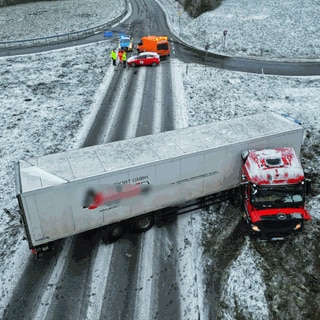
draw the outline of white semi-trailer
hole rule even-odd
[[[47,249],[56,240],[75,235],[96,228],[101,228],[103,240],[114,240],[120,236],[126,227],[139,232],[148,230],[153,224],[178,208],[197,199],[202,199],[205,204],[217,194],[234,190],[241,184],[241,155],[244,150],[287,147],[293,147],[298,158],[303,138],[303,128],[298,124],[274,113],[261,113],[254,115],[161,133],[74,150],[70,150],[60,153],[41,156],[26,160],[21,160],[16,163],[16,191],[23,224],[30,249],[38,253]]]

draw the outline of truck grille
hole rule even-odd
[[[264,232],[288,233],[293,231],[293,229],[297,224],[298,223],[303,221],[303,219],[294,217],[292,215],[278,214],[279,215],[263,216],[261,217],[262,221],[261,220],[261,225]]]

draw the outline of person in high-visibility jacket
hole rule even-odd
[[[111,52],[110,56],[112,60],[114,66],[116,66],[117,54],[115,49],[114,48]]]
[[[123,67],[124,69],[126,66],[126,59],[127,61],[126,51],[124,50],[122,55]]]

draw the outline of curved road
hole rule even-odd
[[[174,56],[183,62],[205,64],[222,69],[261,74],[259,73],[274,75],[299,76],[320,75],[320,62],[296,62],[274,61],[266,61],[258,59],[231,57],[203,51],[186,43],[173,34],[166,22],[165,14],[159,6],[156,1],[136,0],[131,0],[132,13],[129,19],[123,21],[114,28],[110,28],[110,31],[124,30],[127,28],[134,37],[136,39],[140,38],[146,34],[167,34],[174,48]],[[0,49],[0,56],[8,56],[41,52],[71,46],[86,44],[105,40],[102,33],[81,39],[68,42],[59,43],[27,48],[5,49]],[[127,22],[132,21],[129,30]]]

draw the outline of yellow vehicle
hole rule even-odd
[[[153,36],[148,36],[142,37],[140,41],[137,46],[138,53],[145,52],[155,52],[159,54],[162,59],[165,58],[170,55],[170,50],[167,36],[159,36],[151,35]]]

